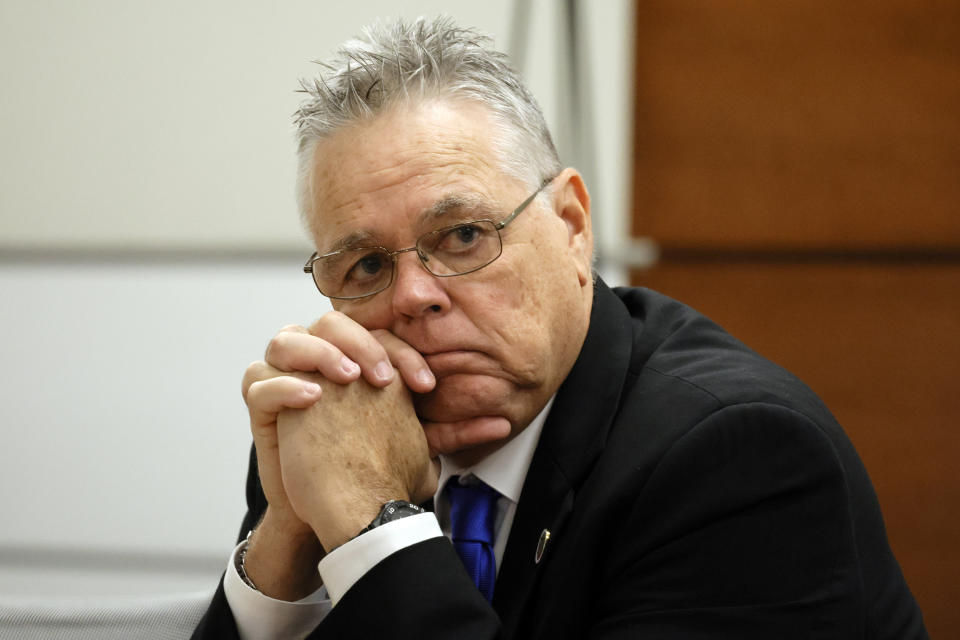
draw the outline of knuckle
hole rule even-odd
[[[285,397],[290,385],[285,376],[258,380],[251,384],[246,397],[246,403],[250,413],[270,413],[274,411],[273,407]]]
[[[310,331],[315,334],[317,330],[322,330],[342,322],[348,317],[340,311],[332,310],[317,319],[313,326],[314,331]]]
[[[307,330],[305,328],[299,325],[293,324],[287,324],[282,327],[278,333],[303,333]]]
[[[246,398],[249,392],[251,385],[255,383],[261,378],[266,365],[263,361],[256,361],[249,364],[245,370],[241,380],[241,389],[242,395]]]
[[[291,339],[291,334],[288,332],[280,332],[273,337],[269,342],[266,351],[269,360],[271,356],[275,356],[280,353],[282,353],[290,345]]]
[[[246,403],[251,410],[260,397],[262,392],[263,382],[262,380],[255,380],[247,388],[245,398]]]

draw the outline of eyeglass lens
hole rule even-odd
[[[479,269],[499,257],[502,249],[500,235],[494,223],[487,221],[477,221],[439,229],[421,236],[416,245],[421,261],[430,272],[438,276],[450,276],[463,274]],[[317,259],[313,264],[313,275],[319,289],[325,295],[336,298],[355,298],[372,294],[391,286],[395,265],[394,258],[395,254],[380,248],[363,248],[343,251]]]

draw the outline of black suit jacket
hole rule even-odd
[[[321,638],[835,638],[926,638],[921,614],[889,549],[877,500],[864,467],[843,431],[817,397],[792,375],[759,356],[694,310],[647,289],[609,289],[598,280],[589,332],[577,362],[558,392],[527,475],[490,606],[471,583],[447,539],[427,540],[390,556],[359,580],[310,637]],[[221,586],[195,637],[231,637],[237,634]],[[248,480],[248,511],[242,535],[266,508],[253,465]],[[539,563],[535,551],[543,529],[552,534]]]

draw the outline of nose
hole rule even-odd
[[[391,289],[392,297],[392,305],[395,313],[413,319],[432,314],[439,314],[450,310],[451,301],[447,294],[444,281],[448,278],[439,278],[428,272],[419,259],[416,252],[397,255],[395,281]]]

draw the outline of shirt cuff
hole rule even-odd
[[[351,540],[330,552],[320,561],[318,568],[331,602],[331,606],[335,605],[357,580],[391,554],[425,540],[444,536],[434,514],[428,512],[402,518],[379,526]]]
[[[301,639],[306,637],[323,619],[332,607],[324,587],[298,601],[292,602],[274,599],[248,586],[240,577],[236,568],[236,556],[248,544],[244,540],[234,550],[227,567],[224,579],[224,588],[225,596],[234,618],[241,640],[254,640],[270,638],[286,638]]]

